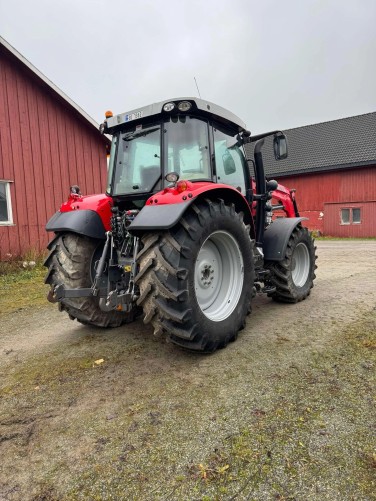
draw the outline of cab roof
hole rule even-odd
[[[217,120],[229,128],[233,129],[234,133],[238,133],[246,130],[246,125],[241,119],[231,112],[222,107],[208,101],[193,97],[183,97],[179,98],[174,98],[162,101],[139,108],[123,113],[114,116],[106,119],[107,125],[107,130],[110,134],[114,129],[119,127],[123,128],[129,125],[130,127],[146,121],[150,123],[150,118],[159,116],[164,117],[173,116],[177,114],[183,115],[185,114]],[[178,104],[184,101],[188,101],[193,106],[187,111],[179,111]],[[164,106],[169,103],[174,103],[174,107],[172,111],[164,111]]]

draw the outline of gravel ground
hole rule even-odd
[[[318,245],[318,270],[314,288],[309,299],[295,305],[278,304],[263,296],[255,297],[253,312],[236,342],[210,356],[189,353],[152,336],[150,328],[139,321],[121,328],[106,330],[83,327],[49,305],[34,310],[24,309],[0,317],[0,500],[130,499],[141,500],[352,500],[375,500],[376,451],[374,447],[375,421],[376,241],[319,241]]]

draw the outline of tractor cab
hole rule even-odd
[[[237,116],[214,104],[199,99],[185,98],[156,104],[127,113],[108,117],[101,130],[113,135],[109,166],[107,194],[119,202],[131,201],[137,206],[142,206],[150,195],[161,190],[169,185],[169,174],[174,172],[178,179],[194,182],[206,182],[226,184],[235,188],[245,196],[249,181],[248,168],[240,137],[246,131],[244,123]]]

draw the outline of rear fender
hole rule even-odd
[[[61,232],[64,231],[76,233],[97,239],[106,239],[105,231],[106,231],[102,221],[98,213],[92,210],[75,210],[77,211],[63,212],[57,211],[48,222],[46,226],[47,231]]]
[[[295,218],[280,218],[273,221],[266,229],[264,235],[263,250],[265,261],[280,261],[284,259],[288,242],[293,231],[300,222],[309,218],[297,217]]]
[[[188,183],[188,189],[180,194],[174,189],[167,189],[152,196],[128,228],[129,232],[136,231],[163,230],[171,228],[177,223],[192,204],[201,200],[210,199],[214,200],[223,199],[226,204],[234,203],[237,212],[243,212],[245,225],[251,223],[251,214],[249,206],[246,200],[238,190],[229,186],[210,183]]]

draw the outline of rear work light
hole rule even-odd
[[[166,112],[170,112],[174,110],[175,106],[175,104],[171,102],[170,103],[166,103],[163,107],[163,110]]]
[[[190,102],[186,101],[183,101],[178,104],[178,109],[183,112],[185,112],[189,111],[192,106]]]

